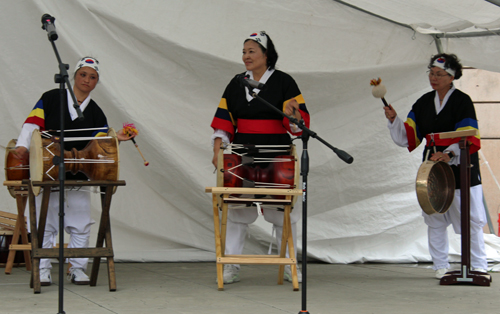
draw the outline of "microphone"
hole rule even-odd
[[[240,75],[237,76],[241,83],[245,86],[251,89],[257,88],[256,89],[264,90],[266,87],[266,85],[257,81],[250,79],[248,75],[246,76],[240,74]]]
[[[349,154],[346,152],[342,150],[337,150],[336,152],[337,156],[345,162],[349,164],[351,164],[353,161],[353,157]]]
[[[58,35],[57,35],[54,23],[55,19],[55,18],[48,14],[44,14],[41,19],[42,25],[42,29],[46,30],[47,31],[49,40],[54,41],[58,39]]]

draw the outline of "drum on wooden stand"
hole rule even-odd
[[[29,160],[23,160],[17,159],[14,155],[13,151],[15,148],[18,140],[12,139],[8,144],[6,148],[5,159],[5,181],[21,181],[25,179],[29,179]],[[8,186],[9,193],[15,198],[14,187]]]
[[[74,174],[80,172],[86,175],[89,180],[101,180],[116,181],[119,177],[119,148],[117,136],[114,130],[110,127],[107,136],[101,137],[96,137],[89,141],[85,148],[79,151],[74,148],[70,151],[64,151],[64,155],[65,171]],[[57,137],[46,138],[42,138],[39,130],[33,132],[30,148],[30,172],[32,181],[54,181],[58,180],[59,172],[59,167],[53,164],[53,160],[55,156],[60,156],[60,145],[57,141]],[[36,196],[40,193],[40,187],[33,187],[33,191]]]

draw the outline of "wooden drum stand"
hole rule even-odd
[[[292,204],[292,197],[301,195],[303,190],[297,189],[282,190],[269,188],[237,188],[215,187],[207,187],[205,191],[212,194],[216,256],[218,291],[224,290],[223,283],[223,264],[249,264],[272,265],[280,265],[278,280],[278,284],[282,285],[284,277],[284,265],[291,265],[293,290],[298,291],[299,287],[298,283],[296,262],[291,229],[290,215]],[[228,204],[251,204],[255,202],[261,203],[263,205],[284,205],[284,216],[282,242],[280,253],[279,255],[224,255],[225,250],[226,230],[228,211]],[[276,195],[285,196],[285,199],[241,198],[229,198],[230,194],[261,195]],[[294,258],[286,258],[286,248],[288,247],[289,255]],[[221,211],[221,220],[219,216],[219,208]]]
[[[6,264],[5,270],[5,274],[11,274],[15,259],[16,253],[18,251],[24,251],[24,257],[26,270],[31,271],[31,256],[30,258],[31,243],[29,243],[28,234],[26,227],[25,214],[25,209],[28,197],[27,185],[22,183],[21,181],[5,181],[3,184],[8,187],[9,191],[15,198],[18,212],[17,215],[13,214],[9,217],[13,222],[15,219],[15,225],[12,236],[12,241],[9,247],[9,253]],[[21,244],[18,243],[21,236]],[[3,214],[7,216],[7,213]]]
[[[218,291],[224,291],[223,272],[223,264],[248,264],[271,265],[279,265],[278,284],[282,286],[284,278],[284,271],[285,265],[291,265],[293,291],[298,291],[299,287],[297,275],[297,261],[295,257],[295,250],[292,236],[290,215],[294,201],[298,196],[302,195],[302,189],[261,188],[239,187],[205,187],[205,193],[212,193],[212,197],[214,224],[215,245],[216,257]],[[284,206],[283,230],[281,246],[279,255],[225,255],[226,231],[229,204],[253,204],[258,203],[263,206],[268,205],[280,205]],[[219,152],[217,173],[218,179],[218,185],[222,185],[224,173],[223,160],[224,160],[222,147]],[[265,195],[282,196],[278,199],[268,198],[257,198],[258,195]],[[230,196],[233,194],[249,196],[245,198]],[[286,257],[286,251],[288,247],[290,259]],[[255,207],[249,207],[249,210],[255,210]]]
[[[84,186],[99,186],[105,189],[105,193],[101,197],[102,211],[96,244],[96,248],[68,248],[64,249],[64,258],[84,258],[82,257],[94,258],[90,278],[90,286],[96,286],[101,257],[107,257],[107,262],[109,285],[109,291],[116,291],[116,284],[114,260],[114,256],[111,235],[110,215],[109,214],[112,195],[117,186],[125,186],[125,181],[77,181],[65,180],[65,186],[83,187]],[[31,227],[33,267],[30,286],[36,294],[41,292],[40,275],[40,271],[39,267],[41,258],[59,258],[59,248],[42,248],[43,239],[45,228],[48,206],[51,189],[59,187],[59,181],[50,181],[46,182],[38,181],[26,181],[28,188],[30,217]],[[33,191],[34,187],[43,188],[43,192],[38,228],[36,222],[36,208],[35,195]],[[59,261],[61,267],[65,261]],[[107,244],[104,248],[104,240]],[[64,232],[63,229],[58,232]]]

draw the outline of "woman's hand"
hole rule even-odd
[[[135,137],[136,137],[137,134],[133,133],[129,135],[125,134],[123,131],[123,129],[122,129],[116,133],[117,137],[119,141],[125,141],[130,140]]]
[[[12,150],[13,157],[24,162],[29,160],[29,153],[27,148],[23,146],[19,146]]]
[[[393,123],[397,116],[397,114],[393,107],[389,104],[388,106],[384,106],[385,114],[386,118],[392,123]]]
[[[299,105],[296,99],[292,98],[286,105],[284,112],[285,114],[289,116],[293,115],[296,119],[300,121],[302,117],[301,116],[299,109]]]
[[[434,161],[443,161],[447,163],[451,160],[450,156],[448,154],[441,152],[437,152],[433,154],[432,154],[429,160]]]

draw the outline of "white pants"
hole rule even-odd
[[[428,233],[429,251],[432,257],[434,270],[451,267],[448,261],[448,253],[449,245],[447,233],[447,228],[451,223],[456,234],[461,234],[461,211],[460,190],[455,190],[454,199],[449,209],[446,213],[429,215],[423,213],[425,223],[428,225]],[[470,188],[470,259],[472,268],[478,268],[487,269],[487,260],[484,243],[483,232],[483,228],[487,222],[483,200],[482,184]]]
[[[228,217],[227,221],[225,254],[230,255],[237,255],[242,254],[247,230],[249,224],[254,222],[258,216],[257,208],[253,206],[251,207],[231,207],[228,211]],[[265,220],[273,224],[276,231],[276,237],[278,252],[281,248],[281,244],[283,229],[283,221],[284,213],[272,207],[265,207],[263,210]],[[293,243],[295,251],[295,259],[297,255],[297,222],[301,216],[301,211],[297,208],[295,208],[290,215]],[[287,246],[287,257],[289,257],[288,248]]]
[[[79,191],[65,191],[64,212],[65,212],[64,221],[65,230],[70,236],[70,241],[67,248],[88,248],[91,225],[96,222],[91,219],[90,202],[90,194],[88,189],[83,188]],[[59,192],[52,192],[50,196],[47,213],[46,225],[44,235],[42,248],[52,248],[57,242],[57,236],[59,229]],[[72,268],[83,268],[85,271],[88,263],[88,258],[69,258]],[[36,198],[37,218],[37,224],[39,220],[42,197],[42,193]],[[50,259],[40,259],[40,269],[47,268],[52,268]]]

